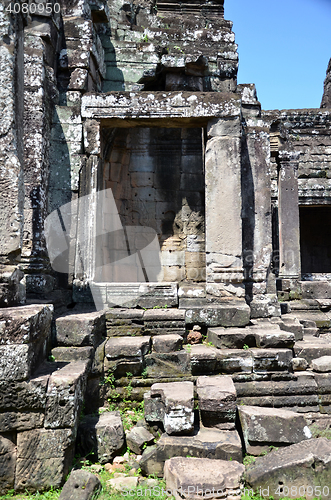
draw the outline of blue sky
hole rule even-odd
[[[232,21],[239,53],[239,64],[238,83],[256,83],[258,97],[264,109],[280,109],[313,108],[320,107],[326,70],[331,54],[331,0],[225,0],[225,18]]]

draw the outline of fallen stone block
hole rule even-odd
[[[267,450],[270,445],[279,446],[290,445],[311,438],[312,436],[305,419],[302,415],[294,412],[280,409],[250,406],[238,406],[238,411],[246,449],[246,452],[253,455],[258,455]]]
[[[299,341],[303,339],[303,326],[297,318],[293,317],[289,318],[283,317],[281,322],[279,322],[280,329],[284,331],[291,332],[295,335],[295,342]]]
[[[144,397],[145,405],[145,418],[147,422],[151,422],[162,421],[164,426],[165,432],[169,434],[188,434],[193,431],[194,419],[194,387],[192,382],[174,382],[172,383],[161,383],[153,384],[150,392],[146,393]],[[154,419],[159,417],[159,421]]]
[[[233,382],[231,376],[202,376],[197,378],[196,385],[197,393],[199,401],[199,407],[202,424],[206,427],[214,427],[220,429],[234,429],[235,425],[236,411],[236,390]]]
[[[142,452],[145,445],[151,445],[154,441],[154,437],[145,427],[141,426],[134,426],[126,435],[126,439],[127,445],[133,453],[140,455]]]
[[[74,452],[74,432],[70,429],[58,429],[54,430],[39,429],[23,432],[17,434],[17,461],[15,479],[15,491],[33,491],[47,489],[53,486],[57,488],[62,485],[72,463]]]
[[[86,470],[81,469],[79,470],[73,470],[70,475],[68,479],[64,485],[60,495],[59,500],[90,500],[101,488],[101,483],[98,477]]]
[[[67,364],[51,374],[48,385],[45,414],[45,421],[44,426],[49,429],[64,428],[72,428],[76,426],[85,395],[88,371],[90,361],[75,361]]]
[[[153,347],[153,351],[157,353],[168,353],[177,351],[182,349],[182,340],[183,342],[182,336],[173,334],[169,334],[167,335],[161,335],[153,337],[152,341]]]
[[[296,340],[294,333],[284,332],[279,331],[281,330],[270,330],[263,331],[259,331],[255,333],[256,347],[261,348],[292,348]]]
[[[186,458],[176,457],[170,459],[165,462],[164,471],[164,476],[167,490],[174,491],[175,500],[205,498],[221,498],[227,500],[240,500],[244,487],[244,473],[245,469],[243,465],[235,461],[214,460],[205,458]]]
[[[264,490],[266,496],[299,498],[303,496],[308,499],[323,495],[322,498],[330,498],[331,470],[331,441],[325,438],[319,438],[315,439],[311,439],[277,450],[275,450],[263,457],[258,457],[254,463],[246,468],[246,481],[249,486],[255,490]]]
[[[298,357],[292,359],[292,367],[293,371],[303,371],[307,369],[308,367],[308,362],[303,358]]]
[[[92,453],[97,460],[102,464],[109,462],[122,450],[125,440],[123,426],[120,414],[117,410],[113,412],[105,412],[98,416],[86,416],[80,424],[78,429],[77,448],[84,457]]]
[[[14,481],[16,464],[16,448],[14,440],[14,435],[7,435],[7,437],[0,435],[0,495],[5,495],[9,490],[13,489],[14,485]]]
[[[144,360],[147,374],[147,377],[154,378],[170,378],[181,377],[184,375],[190,375],[190,356],[186,351],[182,350],[171,353],[154,353],[146,355]]]
[[[140,478],[132,476],[134,477],[114,477],[107,481],[108,485],[115,490],[120,491],[134,490],[138,485],[138,479]]]
[[[322,356],[322,357],[315,359],[314,358],[311,362],[311,366],[314,371],[319,372],[331,372],[331,356]]]
[[[77,346],[75,347],[91,346],[96,347],[101,341],[103,336],[106,336],[105,315],[103,311],[98,311],[89,313],[69,314],[58,317],[56,320],[55,335],[58,346]]]
[[[200,458],[207,458],[221,460],[235,460],[241,463],[242,459],[242,447],[239,435],[236,430],[230,431],[206,428],[201,426],[198,432],[192,436],[171,436],[163,434],[156,445],[146,448],[139,463],[142,470],[146,475],[155,473],[161,478],[163,474],[164,462],[170,458],[175,457],[186,457],[188,456]]]

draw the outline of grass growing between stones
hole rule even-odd
[[[137,500],[143,498],[150,500],[174,500],[174,496],[170,496],[165,493],[166,487],[165,481],[158,478],[156,486],[147,486],[141,484],[134,488],[125,488],[121,491],[116,490],[108,484],[109,479],[116,477],[116,472],[109,473],[103,468],[97,474],[93,467],[94,466],[83,466],[84,469],[96,475],[100,480],[102,487],[101,491],[94,495],[93,500],[124,500],[128,498],[132,500]],[[38,492],[33,494],[29,492],[17,494],[13,491],[3,496],[0,496],[0,500],[58,500],[61,493],[61,489],[54,490],[52,489],[46,492]]]

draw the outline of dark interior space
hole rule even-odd
[[[303,274],[314,273],[331,273],[331,206],[320,206],[318,207],[300,207],[300,234],[301,256],[301,269]]]

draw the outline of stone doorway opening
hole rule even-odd
[[[205,252],[205,188],[204,161],[205,129],[200,127],[193,128],[133,127],[113,129],[111,144],[106,155],[103,171],[102,189],[112,189],[115,201],[123,226],[140,226],[153,228],[157,233],[161,250],[161,270],[158,278],[158,282],[204,282],[206,273]],[[105,241],[102,251],[106,259],[112,245],[111,241]],[[117,281],[116,276],[98,276],[98,281]],[[135,277],[128,274],[126,282],[136,281]]]
[[[301,259],[301,270],[303,279],[309,278],[313,275],[317,278],[320,274],[322,278],[331,274],[331,206],[302,206],[299,208],[300,218],[300,237]]]

